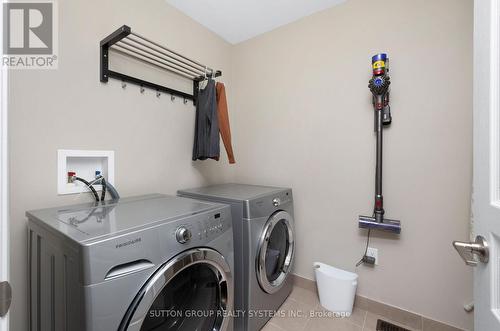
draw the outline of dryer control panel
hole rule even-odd
[[[267,217],[271,214],[278,210],[285,210],[289,211],[290,208],[293,208],[293,197],[291,189],[284,189],[279,192],[275,192],[266,196],[262,196],[249,202],[248,211],[246,215],[243,216],[246,218],[252,218]]]
[[[281,205],[286,204],[292,201],[292,198],[289,192],[285,192],[272,198],[272,204],[274,207],[278,207]]]

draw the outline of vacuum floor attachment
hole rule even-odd
[[[390,78],[388,74],[388,59],[387,54],[376,54],[372,59],[373,77],[370,79],[368,87],[372,93],[375,118],[375,129],[377,141],[376,144],[376,165],[375,184],[374,217],[363,216],[359,216],[359,228],[387,231],[393,233],[400,234],[401,230],[401,222],[397,220],[384,219],[384,214],[382,188],[382,160],[383,138],[383,129],[393,121],[390,113],[389,96]]]
[[[401,233],[401,222],[398,220],[385,219],[381,222],[377,221],[374,217],[363,216],[359,216],[359,228],[362,228],[376,230],[380,230],[394,233],[399,234]]]

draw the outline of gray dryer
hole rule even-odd
[[[237,184],[225,184],[178,191],[178,195],[214,202],[231,204],[233,223],[235,259],[235,330],[242,331],[253,331],[260,330],[279,308],[291,292],[292,288],[292,277],[290,276],[295,250],[292,189],[283,188]]]

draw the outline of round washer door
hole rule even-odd
[[[121,331],[150,331],[157,330],[180,331],[224,331],[228,328],[229,322],[228,313],[233,310],[233,295],[232,274],[229,266],[222,255],[215,250],[203,248],[189,250],[180,254],[161,267],[140,290],[126,314],[119,329]]]
[[[291,215],[284,211],[278,211],[271,216],[267,222],[262,233],[259,246],[257,260],[257,279],[262,289],[267,293],[272,294],[278,291],[284,284],[287,277],[291,270],[291,266],[294,255],[295,245],[294,238],[293,223],[293,219]]]

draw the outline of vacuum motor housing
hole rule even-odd
[[[373,104],[376,109],[382,109],[382,121],[383,125],[391,125],[392,119],[389,102],[389,94],[390,77],[388,76],[389,68],[389,59],[386,53],[380,53],[372,57],[372,64],[373,76],[369,83],[369,87],[373,95]]]

